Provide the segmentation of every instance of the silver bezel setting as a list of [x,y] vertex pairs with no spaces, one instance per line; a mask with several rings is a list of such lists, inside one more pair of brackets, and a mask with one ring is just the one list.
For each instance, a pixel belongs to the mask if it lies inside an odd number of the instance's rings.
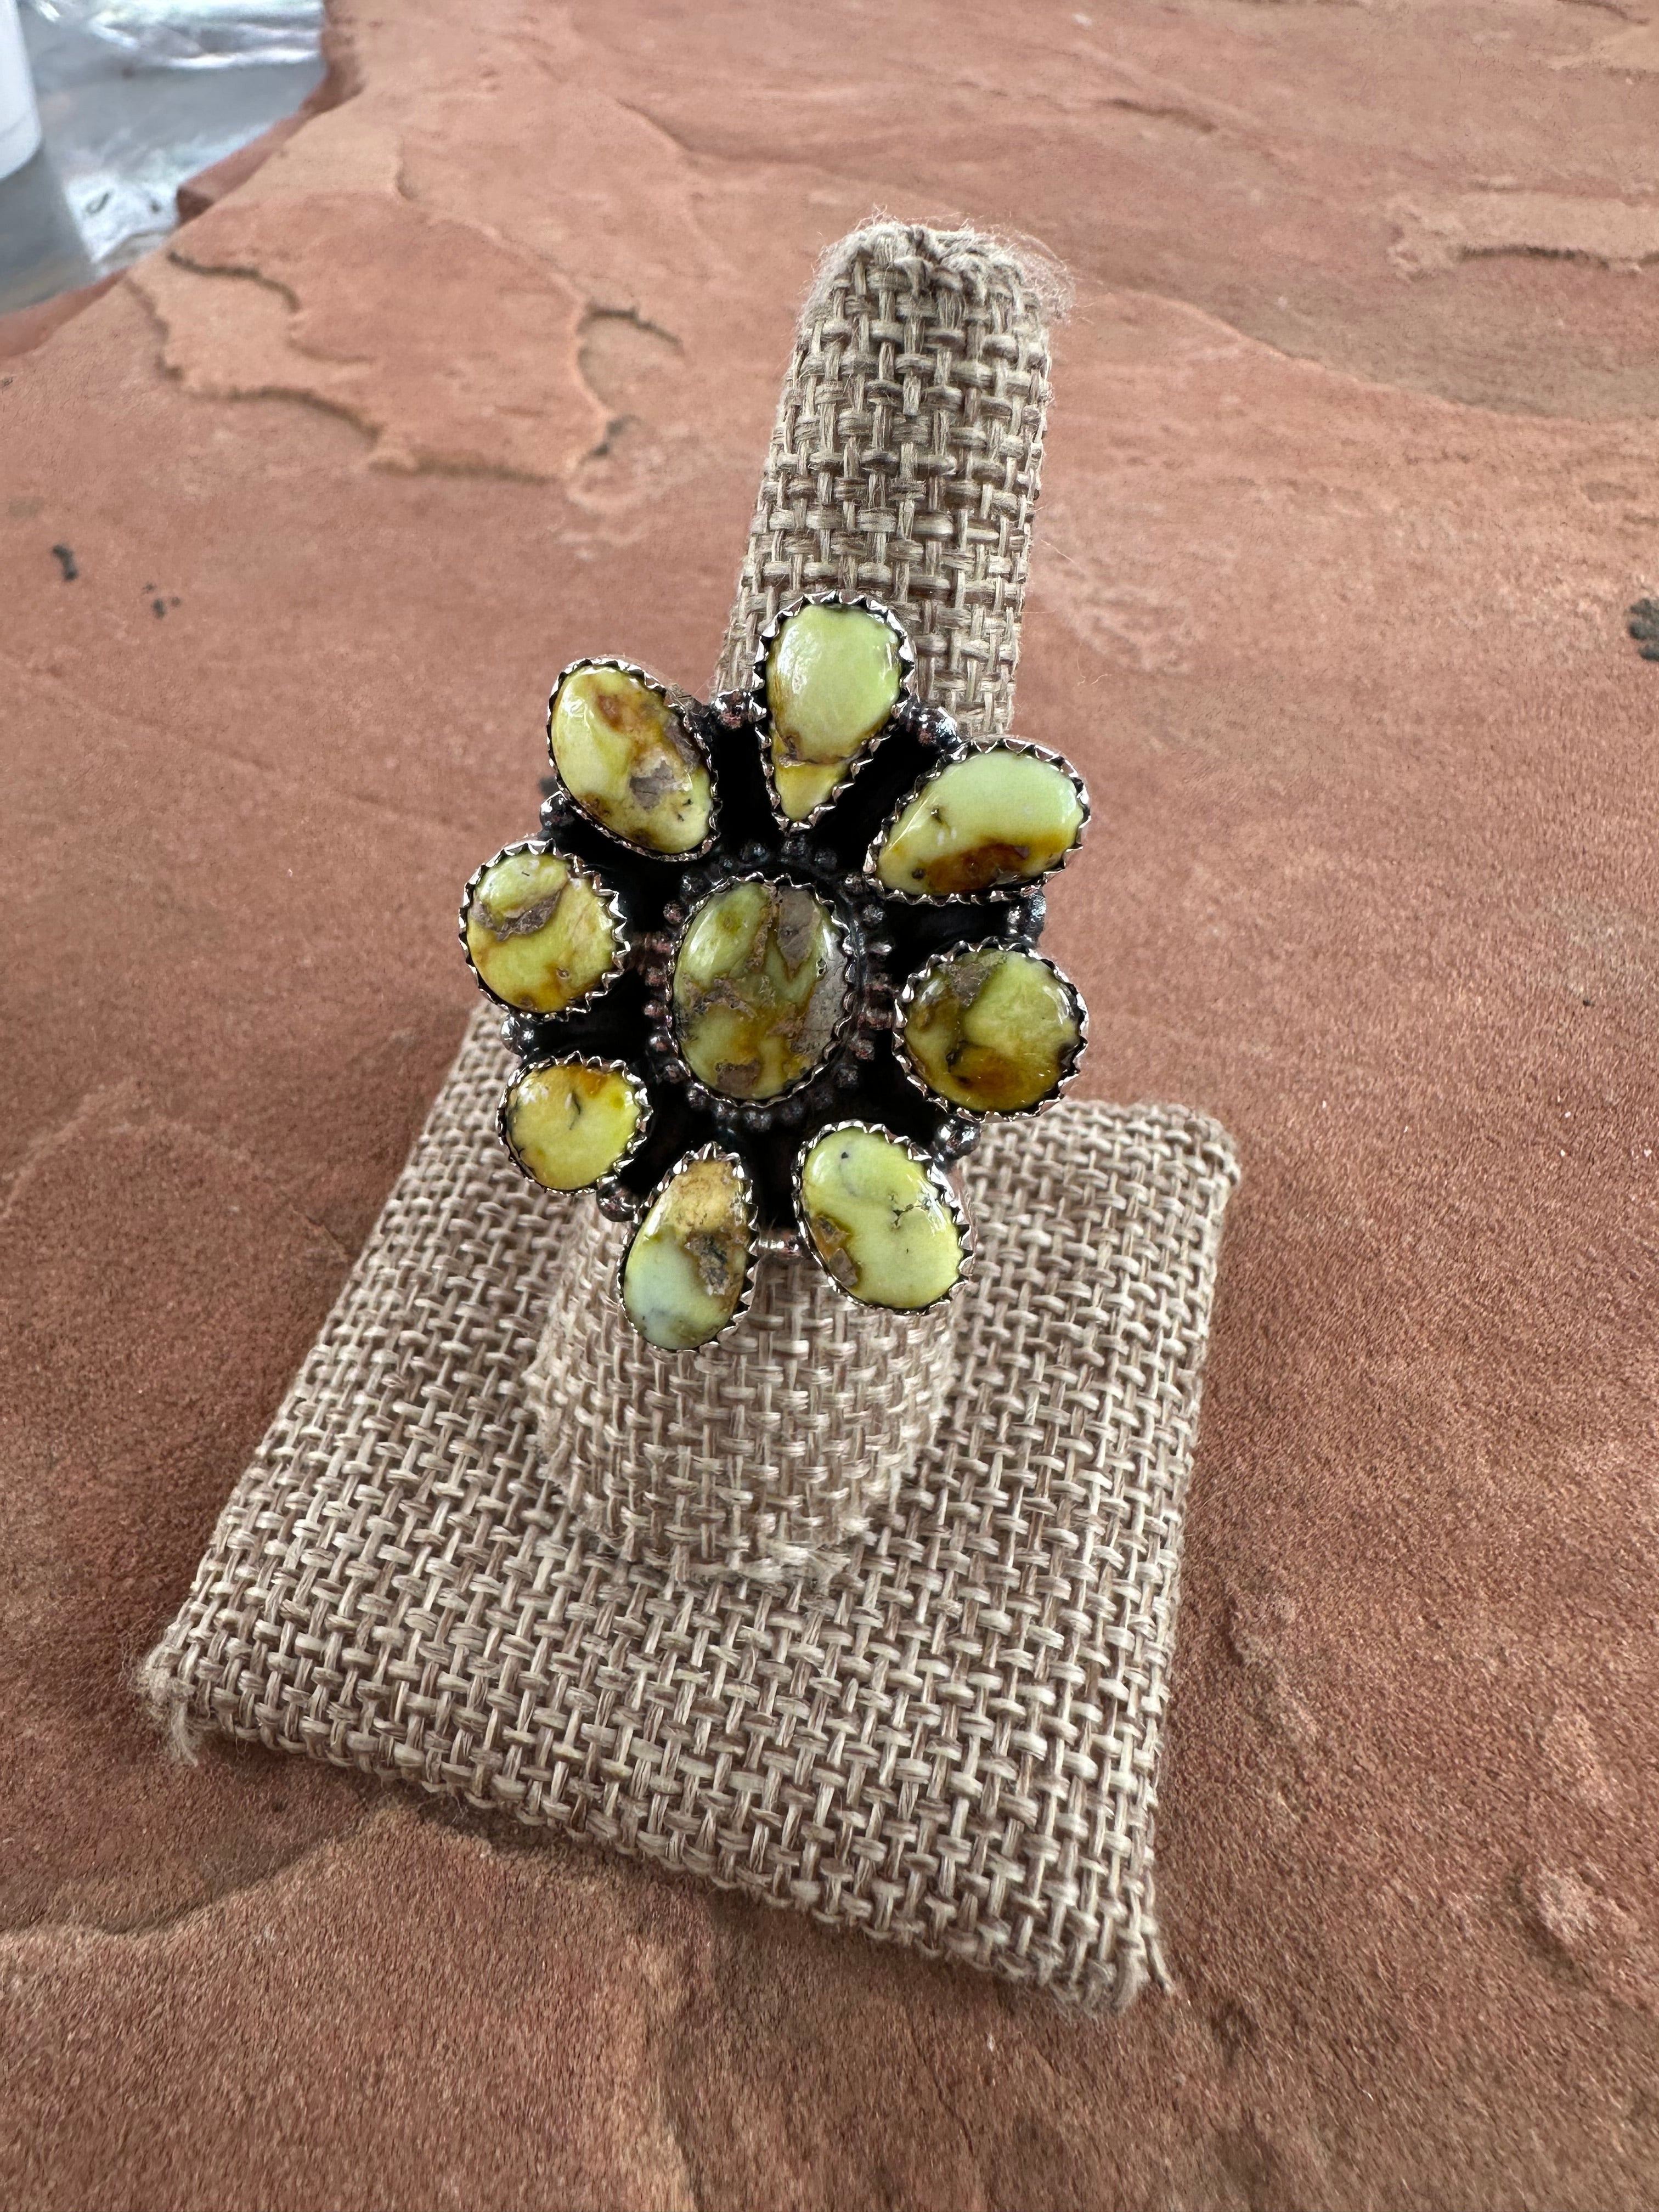
[[[789,872],[787,862],[777,869],[753,868],[721,872],[670,914],[676,917],[660,937],[645,940],[641,966],[647,989],[647,1045],[670,1079],[684,1085],[689,1103],[738,1127],[758,1131],[799,1118],[809,1094],[819,1085],[833,1085],[846,1048],[863,1060],[873,1050],[872,1015],[880,997],[863,933],[855,917],[819,884]],[[717,1091],[700,1079],[684,1055],[674,1000],[675,970],[684,942],[699,913],[714,897],[749,882],[774,888],[781,884],[806,891],[827,909],[845,956],[846,973],[840,1010],[821,1058],[791,1085],[766,1099],[745,1100]]]
[[[921,1145],[884,1125],[857,1117],[850,1117],[829,1124],[805,1139],[797,1151],[791,1174],[791,1188],[799,1246],[842,1296],[872,1310],[916,1316],[939,1310],[957,1297],[971,1271],[975,1246],[973,1221],[948,1172]],[[859,1297],[832,1275],[818,1252],[807,1220],[802,1183],[805,1156],[819,1144],[847,1130],[859,1130],[881,1138],[902,1149],[921,1168],[953,1217],[961,1243],[961,1264],[953,1284],[936,1298],[921,1307],[899,1308]]]
[[[869,594],[821,591],[799,595],[780,609],[761,631],[747,686],[748,712],[757,732],[761,764],[769,804],[777,823],[786,836],[805,832],[846,795],[855,780],[877,753],[905,702],[916,699],[915,653],[906,628],[890,607]],[[811,605],[863,611],[883,620],[897,641],[900,671],[899,691],[888,717],[848,762],[845,771],[832,790],[804,817],[792,817],[784,811],[777,787],[773,752],[773,727],[767,687],[767,671],[770,653],[785,623]]]
[[[491,1001],[510,1013],[535,1019],[554,1020],[599,998],[628,969],[633,957],[633,942],[626,913],[618,895],[595,872],[562,850],[547,836],[536,836],[507,845],[479,866],[466,882],[459,910],[458,931],[465,957],[481,989]],[[612,919],[615,948],[610,967],[595,982],[555,1012],[517,1006],[500,995],[489,985],[472,957],[467,935],[468,915],[478,886],[490,870],[505,860],[526,853],[559,859],[574,878],[581,880],[605,906]]]
[[[1073,978],[1056,963],[1018,938],[1006,937],[979,939],[940,949],[911,973],[896,997],[891,1035],[896,1060],[906,1080],[929,1102],[951,1115],[969,1118],[975,1123],[1033,1118],[1058,1101],[1076,1080],[1089,1041],[1088,1010],[1083,994]],[[1012,1109],[976,1109],[956,1101],[931,1086],[911,1054],[906,1031],[906,1018],[919,991],[931,974],[959,960],[983,951],[1020,955],[1048,969],[1060,985],[1077,1016],[1079,1034],[1056,1083],[1032,1104]]]
[[[745,1162],[735,1150],[711,1140],[680,1156],[643,1201],[616,1268],[615,1287],[617,1302],[629,1325],[653,1352],[665,1358],[680,1359],[700,1353],[722,1340],[737,1327],[749,1310],[755,1291],[763,1234],[757,1223],[754,1182]],[[678,1347],[658,1346],[641,1331],[627,1308],[623,1284],[628,1261],[652,1208],[673,1183],[695,1164],[716,1159],[734,1167],[745,1212],[748,1233],[744,1275],[738,1302],[729,1319],[711,1336],[696,1344]]]
[[[508,1079],[497,1109],[495,1124],[498,1138],[517,1171],[533,1187],[552,1197],[577,1197],[591,1192],[598,1195],[614,1190],[620,1176],[637,1156],[647,1138],[653,1115],[648,1089],[637,1071],[625,1061],[553,1050],[520,1065]],[[621,1075],[634,1092],[640,1109],[639,1118],[629,1145],[611,1167],[591,1182],[564,1190],[544,1183],[527,1168],[513,1145],[508,1128],[509,1113],[516,1091],[532,1076],[553,1067],[580,1066],[593,1072]]]
[[[690,864],[714,850],[719,836],[720,790],[710,750],[695,726],[699,702],[640,665],[618,656],[580,657],[562,668],[549,695],[546,719],[546,745],[550,776],[563,800],[584,820],[629,854],[673,865]],[[707,834],[697,846],[671,853],[628,838],[605,823],[568,787],[553,746],[553,718],[561,690],[571,676],[594,668],[613,669],[636,679],[664,702],[679,720],[684,732],[698,754],[709,783],[710,811]]]
[[[1091,818],[1091,805],[1086,785],[1072,763],[1062,756],[1031,741],[1006,736],[982,744],[969,744],[963,752],[929,769],[895,803],[871,842],[861,866],[861,878],[873,885],[878,896],[915,905],[972,907],[978,904],[1013,902],[1028,896],[1062,871],[1082,846]],[[1057,860],[1035,875],[975,891],[934,894],[902,890],[888,884],[878,876],[878,854],[902,817],[935,781],[974,756],[998,751],[1028,755],[1060,770],[1069,778],[1079,795],[1082,815],[1073,842]]]

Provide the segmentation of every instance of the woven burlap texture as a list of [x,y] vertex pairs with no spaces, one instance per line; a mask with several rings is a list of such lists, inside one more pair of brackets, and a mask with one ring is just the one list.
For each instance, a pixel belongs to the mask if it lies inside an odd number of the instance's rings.
[[[763,629],[784,605],[812,589],[867,592],[894,607],[911,633],[920,692],[982,740],[1010,730],[1024,586],[1050,385],[1044,308],[1054,282],[1042,264],[979,234],[884,223],[854,234],[827,255],[800,319],[764,468],[716,685],[740,686],[751,667]],[[586,1523],[635,1556],[680,1573],[831,1571],[887,1502],[933,1425],[954,1371],[951,1312],[920,1319],[851,1305],[813,1265],[769,1261],[762,1269],[751,1328],[688,1361],[667,1358],[614,1324],[606,1282],[618,1248],[602,1222],[574,1230],[567,1273],[555,1290],[535,1380],[550,1468]]]
[[660,1565],[681,1580],[726,1573],[775,1582],[801,1571],[832,1573],[884,1507],[938,1419],[955,1370],[956,1302],[921,1317],[872,1311],[848,1300],[809,1260],[769,1255],[761,1261],[754,1299],[739,1328],[699,1354],[659,1352],[619,1322],[616,1279],[629,1231],[585,1206],[570,1220],[529,1386],[547,1472],[581,1521],[628,1558]]
[[625,1560],[577,1520],[541,1465],[526,1374],[570,1231],[569,1212],[514,1175],[489,1127],[507,1057],[481,1015],[343,1293],[216,1531],[185,1605],[143,1671],[150,1707],[183,1747],[203,1729],[406,1780],[597,1840],[836,1925],[994,1971],[1089,2008],[1124,2004],[1161,1967],[1152,1890],[1152,1817],[1176,1604],[1181,1526],[1222,1218],[1235,1168],[1222,1131],[1178,1109],[1065,1102],[1041,1121],[994,1127],[967,1164],[981,1250],[959,1305],[956,1386],[892,1504],[833,1580],[678,1582],[658,1566]]
[[979,235],[886,223],[852,234],[826,257],[803,313],[775,425],[717,682],[733,688],[746,679],[764,626],[789,600],[813,589],[870,592],[900,611],[911,634],[921,696],[950,712],[967,735],[982,739],[1008,732],[1049,391],[1049,351],[1043,308],[1057,296],[1057,278],[1039,261]]

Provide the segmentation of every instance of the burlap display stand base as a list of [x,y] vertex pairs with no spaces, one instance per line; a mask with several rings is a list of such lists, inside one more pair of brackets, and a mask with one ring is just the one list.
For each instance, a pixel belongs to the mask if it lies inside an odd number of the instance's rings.
[[1181,1526],[1223,1212],[1237,1172],[1224,1132],[1180,1109],[1066,1102],[1041,1121],[993,1127],[966,1164],[981,1251],[957,1315],[956,1377],[940,1417],[890,1504],[830,1579],[678,1581],[662,1566],[625,1558],[577,1518],[541,1463],[527,1375],[573,1218],[512,1172],[490,1128],[507,1059],[482,1014],[329,1320],[220,1522],[186,1603],[144,1670],[147,1700],[182,1746],[204,1729],[416,1783],[604,1843],[839,1926],[997,1972],[1090,2008],[1125,2004],[1161,1966],[1153,1904],[1152,1823],[1177,1594]]
[[[820,1919],[1035,1983],[1085,2006],[1126,2003],[1160,1966],[1152,1907],[1152,1828],[1187,1483],[1221,1218],[1235,1171],[1224,1134],[1180,1109],[1063,1103],[1045,1119],[989,1127],[965,1170],[980,1249],[963,1295],[940,1316],[909,1317],[850,1308],[805,1263],[767,1261],[753,1308],[728,1340],[689,1362],[654,1354],[624,1323],[610,1287],[620,1235],[587,1206],[556,1205],[514,1174],[492,1134],[507,1056],[481,1014],[341,1299],[223,1516],[185,1607],[145,1668],[150,1705],[183,1745],[202,1727],[395,1777],[635,1852]],[[827,258],[800,320],[752,524],[719,681],[739,682],[765,622],[803,591],[866,591],[898,610],[915,645],[919,687],[977,740],[1007,732],[1049,385],[1042,273],[994,240],[884,222],[845,240]]]

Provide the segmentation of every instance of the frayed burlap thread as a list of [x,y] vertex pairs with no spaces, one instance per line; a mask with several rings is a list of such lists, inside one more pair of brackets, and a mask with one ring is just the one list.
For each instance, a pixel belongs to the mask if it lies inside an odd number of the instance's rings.
[[1177,1595],[1180,1536],[1224,1209],[1237,1172],[1224,1132],[1182,1109],[1067,1101],[1039,1122],[994,1128],[966,1164],[981,1237],[978,1267],[960,1302],[955,1385],[892,1501],[831,1579],[685,1581],[612,1548],[577,1519],[542,1464],[526,1374],[571,1232],[570,1214],[514,1175],[489,1128],[507,1056],[480,1015],[348,1284],[218,1525],[185,1604],[143,1674],[154,1717],[182,1743],[205,1729],[401,1779],[611,1846],[842,1928],[988,1970],[1090,2009],[1125,2005],[1161,1966],[1153,1892],[1152,1826]]

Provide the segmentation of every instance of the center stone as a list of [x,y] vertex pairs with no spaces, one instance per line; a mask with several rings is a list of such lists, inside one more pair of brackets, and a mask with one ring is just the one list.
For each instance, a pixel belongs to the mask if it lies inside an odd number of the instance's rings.
[[682,1055],[699,1081],[726,1097],[748,1101],[769,1101],[793,1087],[824,1060],[845,1006],[848,984],[847,948],[830,908],[810,890],[793,884],[750,880],[714,892],[694,910],[675,958],[672,982],[675,1026]]

